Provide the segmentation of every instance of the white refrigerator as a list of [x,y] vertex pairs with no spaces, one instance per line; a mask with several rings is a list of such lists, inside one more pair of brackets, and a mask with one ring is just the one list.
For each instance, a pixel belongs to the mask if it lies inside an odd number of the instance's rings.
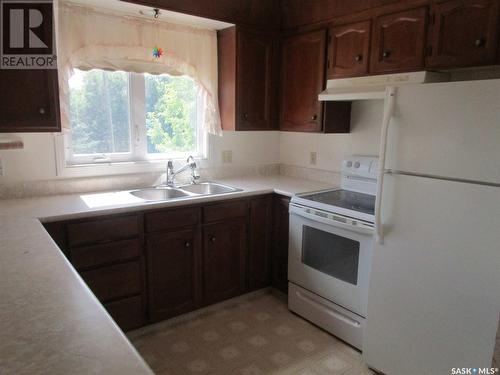
[[363,356],[369,366],[388,375],[433,375],[452,374],[455,368],[490,368],[493,354],[500,310],[500,79],[401,86],[396,89],[393,116],[387,127],[385,164],[378,198],[378,228],[381,240],[374,247],[369,292],[366,328],[363,345]]

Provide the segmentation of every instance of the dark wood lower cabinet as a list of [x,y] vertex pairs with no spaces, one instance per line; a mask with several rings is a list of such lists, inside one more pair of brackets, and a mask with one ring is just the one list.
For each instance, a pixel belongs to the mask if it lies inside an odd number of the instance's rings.
[[132,215],[126,214],[53,223],[44,225],[86,283],[123,331],[139,328],[145,324],[173,317],[244,293],[272,285],[286,292],[287,284],[288,232],[288,208],[289,198],[281,196],[263,195],[250,198],[229,200],[209,204],[149,211]]
[[186,230],[149,235],[146,240],[147,246],[148,293],[149,299],[149,319],[153,322],[168,318],[194,309],[201,304],[201,249],[200,230],[195,228]]
[[278,289],[286,293],[288,289],[288,249],[289,227],[289,206],[290,200],[288,197],[280,196],[276,196],[274,203],[274,242],[272,262],[272,285]]
[[271,271],[271,262],[272,228],[273,200],[271,195],[266,197],[253,199],[250,203],[249,226],[249,236],[248,261],[248,286],[250,290],[254,290],[265,287],[270,285]]
[[203,229],[203,300],[206,305],[236,296],[244,292],[245,288],[246,248],[246,220],[243,218],[206,225]]
[[105,308],[117,324],[123,331],[127,331],[141,327],[145,324],[145,319],[144,308],[145,304],[142,297],[140,295],[105,304],[104,305]]
[[136,294],[140,294],[143,289],[143,269],[141,261],[134,261],[88,271],[84,271],[80,273],[83,279],[101,302],[106,302],[121,299]]

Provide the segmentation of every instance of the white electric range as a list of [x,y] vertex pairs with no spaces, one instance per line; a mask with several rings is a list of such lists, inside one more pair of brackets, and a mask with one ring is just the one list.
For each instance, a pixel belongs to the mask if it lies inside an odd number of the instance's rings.
[[372,157],[352,156],[343,161],[341,173],[341,188],[297,195],[292,198],[290,206],[289,259],[288,269],[289,287],[289,296],[288,301],[290,310],[300,315],[361,350],[363,332],[366,319],[368,288],[373,243],[375,199],[378,169],[378,158]]

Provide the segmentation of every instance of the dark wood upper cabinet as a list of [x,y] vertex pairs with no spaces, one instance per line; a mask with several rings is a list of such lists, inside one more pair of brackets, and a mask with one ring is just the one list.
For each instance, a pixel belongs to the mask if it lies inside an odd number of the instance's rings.
[[424,7],[381,16],[375,19],[374,34],[371,57],[371,71],[374,73],[380,73],[417,70],[424,68],[424,58],[426,35],[427,13],[427,8]]
[[338,0],[282,0],[282,25],[285,29],[332,20],[335,18],[365,12],[375,8],[399,3],[402,0],[358,0],[354,1]]
[[272,196],[252,199],[250,202],[249,227],[249,238],[248,261],[248,285],[250,290],[254,290],[270,285],[271,269],[272,224],[273,214],[273,201]]
[[61,129],[59,109],[58,84],[58,79],[57,70],[12,70],[0,69],[0,132],[59,132]]
[[322,128],[322,115],[323,105],[318,99],[318,95],[324,88],[325,79],[326,49],[326,30],[321,30],[288,37],[282,39],[281,68],[281,87],[280,130],[303,132],[320,132]]
[[427,60],[427,65],[431,67],[461,67],[477,65],[490,64],[495,62],[498,46],[498,36],[499,28],[498,24],[500,3],[496,0],[453,0],[435,4],[432,9],[432,22],[429,40],[430,51]]
[[274,55],[275,51],[274,38],[267,35],[249,32],[238,32],[238,60],[237,65],[238,69],[237,92],[238,100],[237,117],[236,121],[238,129],[260,130],[266,130],[276,128],[275,117],[272,112],[276,106],[274,102],[275,86],[275,76],[277,72]]
[[278,73],[276,54],[276,43],[273,35],[245,30],[235,27],[219,31],[218,36],[219,74],[219,102],[223,130],[269,130],[277,128],[276,102],[276,80]]
[[203,303],[207,305],[216,302],[241,294],[245,289],[246,274],[245,273],[246,263],[245,259],[246,255],[246,218],[243,218],[206,225],[203,229]]
[[368,75],[371,29],[371,21],[365,21],[346,25],[338,26],[331,28],[329,32],[329,55],[328,78],[330,79],[362,75]]
[[195,309],[201,302],[201,237],[199,229],[190,229],[188,230],[178,230],[174,232],[149,235],[146,240],[147,248],[148,289],[149,303],[149,317],[152,322],[168,318]]

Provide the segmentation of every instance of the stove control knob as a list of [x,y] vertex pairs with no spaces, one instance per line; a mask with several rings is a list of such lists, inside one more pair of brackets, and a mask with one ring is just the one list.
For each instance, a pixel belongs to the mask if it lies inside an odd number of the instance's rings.
[[355,162],[354,164],[354,168],[359,168],[360,167],[360,163],[359,162]]
[[347,161],[346,166],[349,168],[351,168],[353,164],[352,161]]

